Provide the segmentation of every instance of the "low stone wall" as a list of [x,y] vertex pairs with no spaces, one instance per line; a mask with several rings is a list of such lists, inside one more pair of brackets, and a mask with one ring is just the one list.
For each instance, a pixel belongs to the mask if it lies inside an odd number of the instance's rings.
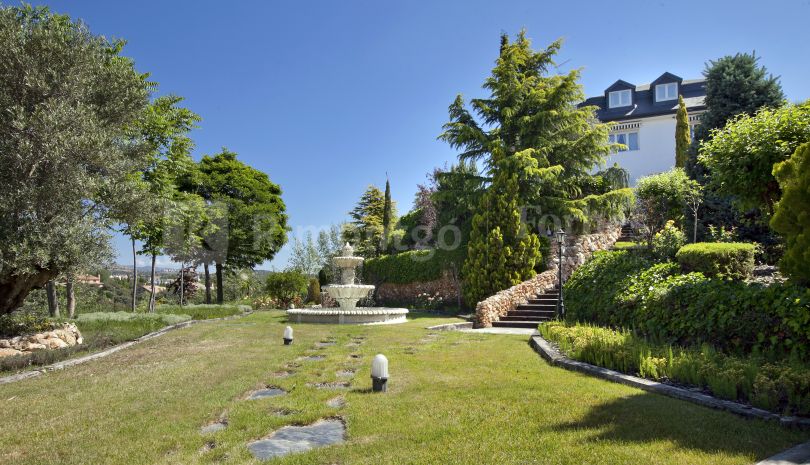
[[9,339],[0,339],[0,357],[18,355],[44,349],[58,349],[72,346],[83,343],[83,339],[76,325],[72,323],[66,323],[61,327],[53,330],[26,336],[19,336]]
[[423,282],[399,283],[383,283],[376,288],[375,295],[375,300],[382,305],[403,305],[412,303],[417,295],[424,293],[433,296],[439,295],[445,303],[456,304],[459,294],[459,287],[449,272],[445,271],[440,279]]
[[[477,304],[475,323],[476,327],[491,327],[493,322],[533,297],[556,286],[558,273],[558,261],[556,244],[552,244],[551,250],[547,261],[549,269],[524,282],[505,290],[501,291]],[[577,268],[584,263],[595,251],[606,250],[613,246],[620,235],[621,228],[617,226],[600,233],[567,237],[566,242],[562,267],[564,280]]]

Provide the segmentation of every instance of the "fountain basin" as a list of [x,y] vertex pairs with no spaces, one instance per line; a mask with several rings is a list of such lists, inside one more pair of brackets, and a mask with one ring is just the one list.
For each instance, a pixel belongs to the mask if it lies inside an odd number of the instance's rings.
[[337,308],[291,309],[287,311],[288,321],[298,323],[341,324],[359,324],[363,325],[374,324],[394,324],[406,322],[407,309],[401,308],[369,307],[358,307],[348,310]]
[[368,295],[376,287],[372,285],[344,284],[342,285],[333,285],[325,286],[321,289],[326,292],[330,296],[336,300],[342,309],[351,309],[355,308],[358,301],[368,296]]

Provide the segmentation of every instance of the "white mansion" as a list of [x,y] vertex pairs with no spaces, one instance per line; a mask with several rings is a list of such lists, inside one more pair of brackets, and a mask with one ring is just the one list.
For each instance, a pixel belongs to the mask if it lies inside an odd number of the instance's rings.
[[610,140],[626,145],[628,149],[612,155],[607,162],[609,167],[615,162],[629,171],[631,184],[635,184],[638,178],[648,175],[668,170],[674,166],[675,158],[675,117],[678,107],[678,95],[682,95],[686,104],[691,130],[697,122],[699,114],[705,110],[704,100],[706,93],[704,79],[684,80],[668,71],[649,84],[635,85],[622,80],[617,81],[605,90],[603,95],[589,98],[580,105],[598,107],[596,114],[601,122],[614,122],[610,135]]

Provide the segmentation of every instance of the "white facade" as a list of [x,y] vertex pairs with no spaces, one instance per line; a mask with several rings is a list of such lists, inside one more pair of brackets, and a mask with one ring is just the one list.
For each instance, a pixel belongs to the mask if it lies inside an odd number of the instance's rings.
[[[608,158],[607,167],[611,166],[615,163],[628,170],[630,177],[630,183],[634,186],[639,178],[669,170],[675,166],[675,132],[676,124],[675,115],[661,115],[632,120],[616,122],[611,130],[611,140],[620,142],[628,146],[628,150],[615,153]],[[690,127],[693,127],[699,113],[689,115]]]

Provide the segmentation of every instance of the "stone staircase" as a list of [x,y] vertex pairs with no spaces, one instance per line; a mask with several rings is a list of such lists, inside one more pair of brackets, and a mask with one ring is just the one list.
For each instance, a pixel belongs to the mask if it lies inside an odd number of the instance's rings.
[[559,294],[559,290],[555,287],[533,298],[529,299],[527,303],[520,305],[514,310],[508,312],[506,316],[500,317],[499,321],[493,321],[491,326],[496,327],[525,328],[536,328],[540,322],[553,320],[556,316],[556,307]]
[[637,241],[638,237],[635,230],[631,226],[631,225],[626,223],[622,226],[620,236],[617,240],[617,242],[633,242]]

